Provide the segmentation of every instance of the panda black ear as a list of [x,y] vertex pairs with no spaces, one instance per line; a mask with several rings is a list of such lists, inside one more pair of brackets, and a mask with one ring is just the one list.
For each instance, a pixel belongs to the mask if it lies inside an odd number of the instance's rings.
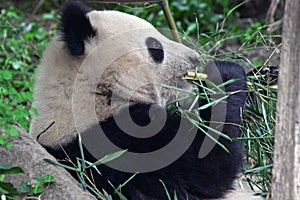
[[96,30],[92,26],[86,14],[92,10],[86,6],[86,5],[80,2],[67,2],[62,11],[61,18],[61,24],[59,30],[60,30],[62,39],[65,43],[65,45],[68,50],[70,54],[76,56],[83,55],[85,48],[84,41],[96,35]]

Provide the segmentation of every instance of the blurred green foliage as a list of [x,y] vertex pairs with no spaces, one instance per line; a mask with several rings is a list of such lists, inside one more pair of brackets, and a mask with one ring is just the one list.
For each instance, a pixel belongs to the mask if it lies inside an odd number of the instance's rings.
[[[50,38],[46,33],[45,29],[34,22],[26,23],[23,12],[11,6],[10,8],[1,10],[0,17],[0,39],[2,42],[0,46],[0,109],[0,129],[1,133],[0,138],[0,145],[6,145],[7,148],[11,148],[12,136],[17,136],[18,134],[15,128],[11,126],[16,123],[27,131],[29,127],[30,115],[29,116],[32,99],[33,76],[37,62],[41,56],[40,56]],[[47,18],[50,14],[42,15]]]
[[[187,35],[192,34],[196,35],[196,31],[205,32],[212,32],[215,30],[216,24],[224,19],[225,15],[229,9],[229,0],[215,0],[217,1],[205,0],[198,1],[190,0],[183,0],[181,1],[169,1],[169,6],[177,26],[179,32],[185,32]],[[158,4],[140,4],[136,5],[128,4],[121,4],[114,9],[138,16],[152,23],[156,27],[168,27],[163,12]],[[196,22],[198,20],[199,30],[197,30]]]

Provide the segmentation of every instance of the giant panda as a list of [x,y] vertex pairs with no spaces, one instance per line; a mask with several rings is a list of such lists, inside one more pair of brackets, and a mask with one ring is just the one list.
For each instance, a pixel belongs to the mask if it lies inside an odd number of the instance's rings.
[[[228,151],[215,144],[205,157],[199,158],[199,150],[207,138],[203,130],[199,130],[168,103],[184,96],[189,91],[193,91],[194,86],[182,77],[189,71],[195,71],[199,64],[199,55],[193,50],[179,43],[172,41],[161,34],[149,23],[135,16],[115,11],[92,11],[81,2],[69,2],[62,8],[61,21],[58,35],[50,42],[45,51],[36,75],[33,106],[39,113],[32,117],[30,132],[36,140],[60,161],[68,157],[76,163],[76,157],[82,157],[79,142],[79,132],[82,139],[85,160],[93,162],[101,158],[94,155],[94,150],[105,155],[119,149],[107,149],[102,139],[93,139],[100,126],[103,134],[116,146],[128,151],[109,163],[98,165],[98,171],[93,171],[93,179],[99,190],[103,189],[115,199],[120,198],[112,186],[117,187],[130,179],[121,190],[122,194],[128,199],[158,199],[167,199],[166,189],[173,198],[176,194],[178,199],[210,199],[217,198],[240,199],[244,193],[235,194],[233,184],[242,166],[243,148],[241,142],[220,137],[218,141],[226,147]],[[221,131],[232,138],[240,137],[240,124],[246,97],[245,71],[238,65],[230,62],[212,61],[217,70],[205,69],[208,79],[215,81],[218,73],[223,82],[234,79],[234,83],[225,85],[225,90],[229,95],[226,99],[225,107],[224,120]],[[160,127],[154,126],[150,130],[159,129],[151,133],[140,131],[129,133],[118,126],[133,122],[141,130],[149,125],[153,119],[164,124]],[[180,130],[184,135],[169,152],[158,151],[173,142]],[[200,111],[202,118],[209,122],[212,108],[207,108]],[[155,165],[171,157],[179,151],[177,158],[161,166]],[[157,157],[147,159],[147,156],[156,151],[162,154]],[[136,155],[146,155],[146,160],[134,160]],[[191,101],[187,100],[177,106],[191,105]],[[167,85],[179,88],[178,90],[162,86]],[[127,154],[133,157],[121,160]],[[200,107],[205,100],[199,100]],[[71,172],[75,177],[77,173]]]

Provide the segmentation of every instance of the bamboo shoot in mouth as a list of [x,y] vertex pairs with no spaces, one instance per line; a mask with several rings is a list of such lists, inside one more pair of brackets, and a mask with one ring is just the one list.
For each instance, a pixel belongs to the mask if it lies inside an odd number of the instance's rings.
[[207,77],[207,75],[203,73],[198,72],[194,72],[190,71],[191,72],[187,72],[186,76],[183,77],[183,79],[192,80],[198,80],[199,77],[201,80],[205,80]]

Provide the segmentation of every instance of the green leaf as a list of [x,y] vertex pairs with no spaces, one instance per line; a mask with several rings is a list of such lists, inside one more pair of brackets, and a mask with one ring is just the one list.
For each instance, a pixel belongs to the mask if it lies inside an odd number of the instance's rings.
[[6,182],[0,182],[0,186],[1,192],[2,190],[4,194],[18,195],[19,194],[17,190],[13,185],[13,184]]
[[6,144],[6,140],[7,136],[3,134],[4,135],[0,135],[0,145],[2,145],[2,146]]
[[50,159],[44,159],[45,161],[55,165],[57,165],[69,170],[80,172],[80,170],[76,168],[72,167],[69,166],[58,162],[59,161],[55,161]]
[[46,174],[43,178],[43,182],[46,183],[51,183],[56,181],[55,177],[50,174]]
[[33,190],[33,194],[37,195],[42,193],[46,190],[44,186],[39,182],[35,184]]
[[9,192],[2,188],[1,189],[1,184],[0,187],[0,194],[8,194]]
[[26,180],[23,180],[19,186],[18,189],[19,192],[22,193],[30,194],[31,193],[33,188],[32,188],[31,184],[30,186]]
[[11,64],[13,68],[17,70],[21,67],[21,63],[18,61],[12,61]]
[[81,157],[82,161],[82,166],[83,170],[81,171],[84,171],[86,167],[85,164],[85,162],[83,161],[85,161],[83,149],[82,142],[80,134],[78,136],[78,140],[80,152]]
[[11,72],[6,70],[6,71],[1,72],[3,73],[2,76],[3,74],[3,79],[6,80],[11,80],[12,78],[12,73]]
[[15,167],[8,165],[4,165],[0,164],[0,174],[13,174],[24,173],[22,169],[19,167]]
[[46,13],[42,15],[42,19],[45,20],[51,20],[55,18],[54,14],[52,13]]
[[39,175],[34,178],[37,182],[43,182],[43,180],[42,176]]
[[199,108],[196,109],[199,110],[203,110],[208,108],[219,103],[224,100],[229,96],[227,95],[225,96],[223,96],[223,97],[209,103],[205,104],[204,105],[199,107]]
[[4,182],[5,177],[6,176],[2,174],[1,176],[0,174],[0,182]]
[[162,184],[166,194],[167,195],[167,199],[170,200],[171,200],[171,197],[168,190],[166,186],[162,180],[159,180]]
[[29,40],[33,38],[34,38],[35,34],[35,33],[32,32],[28,32],[24,34],[23,37],[25,40]]
[[174,190],[174,200],[179,200],[176,193],[176,190]]
[[251,35],[249,33],[245,33],[247,34],[244,34],[244,36],[246,40],[250,40],[251,39]]
[[12,136],[16,137],[20,135],[19,134],[16,128],[15,127],[11,127],[8,131],[8,133]]
[[194,95],[196,94],[192,92],[187,90],[182,89],[177,87],[164,84],[161,84],[162,87],[173,90],[185,93],[193,95]]
[[99,160],[94,163],[94,165],[98,165],[106,163],[115,159],[119,157],[127,151],[128,150],[123,150],[116,152],[105,156]]
[[6,148],[9,149],[13,148],[12,147],[12,142],[10,141],[9,140],[6,144]]

